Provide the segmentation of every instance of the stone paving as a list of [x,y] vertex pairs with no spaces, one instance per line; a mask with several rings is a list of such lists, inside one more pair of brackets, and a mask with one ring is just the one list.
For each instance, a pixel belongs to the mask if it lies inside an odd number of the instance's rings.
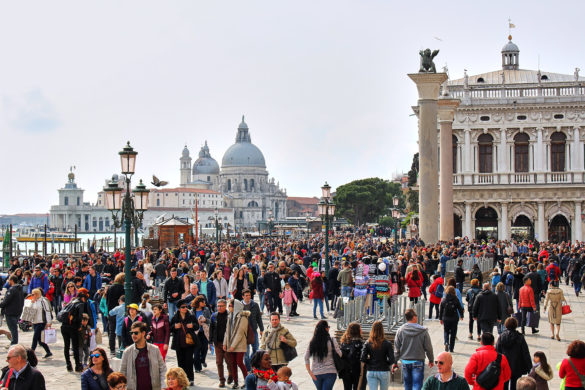
[[[546,353],[550,363],[554,366],[565,357],[565,352],[569,342],[580,337],[583,338],[585,314],[583,308],[585,298],[581,297],[577,298],[571,287],[561,286],[573,310],[572,314],[563,317],[564,322],[561,328],[561,342],[550,339],[550,330],[546,317],[541,308],[541,318],[540,332],[536,335],[531,335],[529,330],[526,337],[531,354],[538,350],[542,350]],[[307,300],[299,305],[299,313],[302,315],[287,322],[283,317],[283,323],[297,339],[298,343],[297,349],[299,356],[290,365],[293,372],[292,380],[296,382],[302,390],[315,388],[304,366],[304,354],[308,346],[316,322],[312,317],[312,306]],[[40,357],[45,354],[41,347],[36,348],[39,359],[38,367],[44,375],[49,390],[64,389],[80,389],[80,374],[66,372],[63,354],[63,342],[58,331],[58,342],[50,346],[54,355],[51,359],[45,360]],[[462,374],[469,358],[479,345],[477,341],[468,339],[468,317],[459,323],[458,340],[455,346],[454,361],[454,368],[456,372]],[[217,389],[218,382],[215,364],[215,356],[208,354],[207,361],[208,366],[202,373],[195,376],[195,386],[191,389]],[[444,349],[443,344],[443,331],[439,321],[425,321],[425,325],[429,328],[434,347],[435,356]],[[9,341],[4,337],[0,337],[0,360],[5,361]],[[25,345],[30,346],[32,339],[32,332],[20,332],[19,339]],[[178,366],[174,351],[169,351],[167,358],[167,367]],[[555,372],[555,377],[549,384],[551,389],[559,388],[560,381]],[[337,380],[334,390],[343,389],[342,380]],[[401,383],[393,383],[390,388],[401,388]],[[334,320],[330,320],[332,335],[335,328]],[[427,374],[436,373],[436,369],[427,369]],[[268,319],[265,314],[263,322],[268,323]],[[106,336],[103,341],[107,343]],[[2,328],[7,329],[4,324]]]

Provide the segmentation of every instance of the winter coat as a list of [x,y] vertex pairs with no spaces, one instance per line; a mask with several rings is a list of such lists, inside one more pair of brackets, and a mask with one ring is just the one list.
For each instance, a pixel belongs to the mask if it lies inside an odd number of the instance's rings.
[[430,302],[437,305],[441,303],[442,298],[436,297],[434,293],[435,293],[436,289],[439,284],[443,285],[444,281],[442,277],[437,277],[433,282],[429,288]]
[[[99,376],[92,371],[91,368],[86,369],[81,375],[81,389],[84,390],[102,390],[102,389],[99,383]],[[110,372],[102,374],[106,378],[112,371],[110,368]]]
[[273,365],[287,364],[288,362],[285,357],[281,345],[280,336],[284,336],[287,340],[287,344],[291,347],[297,347],[297,341],[287,329],[280,324],[278,327],[273,329],[271,325],[265,330],[262,336],[260,344],[260,348],[269,351]]
[[[151,383],[153,389],[161,389],[165,382],[166,371],[167,371],[165,362],[158,347],[146,342],[146,346],[148,354]],[[127,389],[130,390],[141,390],[136,388],[137,379],[136,378],[135,361],[138,355],[138,350],[134,343],[124,350],[121,361],[121,365],[120,372],[126,376],[128,382]]]
[[[475,382],[478,375],[485,370],[489,363],[496,360],[497,356],[497,353],[493,345],[483,346],[475,350],[477,351],[472,354],[465,368],[465,378],[470,385],[473,385],[473,390],[483,390],[485,389]],[[501,362],[501,372],[498,384],[493,390],[502,390],[506,381],[510,380],[511,376],[511,370],[507,359],[505,355],[502,355]]]
[[[227,352],[247,352],[247,346],[248,319],[250,312],[242,309],[234,318],[233,323],[230,321],[231,313],[228,314],[228,318],[226,326],[226,331],[223,343],[225,346]],[[235,350],[230,351],[231,347]]]
[[520,289],[519,294],[519,307],[522,308],[532,308],[536,311],[535,296],[533,290],[530,286],[526,285]]
[[514,307],[511,298],[506,292],[502,291],[497,291],[496,295],[498,299],[499,306],[500,316],[502,323],[511,315],[509,314],[508,313],[508,307]]
[[[448,322],[455,322],[464,317],[464,308],[459,300],[456,295],[446,294],[440,305],[439,310],[439,317],[441,321]],[[447,313],[446,308],[448,304],[454,304],[455,308],[455,313]]]
[[418,280],[413,280],[412,277],[412,272],[409,272],[406,276],[406,283],[409,289],[408,294],[409,298],[417,298],[421,296],[421,289],[423,282],[422,272],[418,272]]
[[563,292],[559,287],[550,287],[547,291],[545,300],[544,305],[545,312],[550,304],[548,312],[548,319],[549,323],[553,324],[560,325],[562,321],[562,308],[563,302],[567,303]]
[[472,287],[466,291],[466,302],[468,302],[468,310],[471,314],[473,311],[473,305],[478,295],[481,291],[482,290],[478,287]]
[[342,359],[349,363],[349,369],[345,373],[346,377],[350,378],[357,377],[361,376],[360,363],[361,355],[364,344],[364,341],[360,338],[358,339],[353,339],[341,344],[340,349],[342,353]]
[[[180,313],[181,312],[177,311],[174,316],[170,323],[170,330],[173,337],[171,344],[171,349],[176,350],[182,348],[193,348],[197,346],[199,342],[199,339],[195,333],[199,329],[199,325],[195,318],[195,316],[189,311],[185,314],[185,318],[182,318]],[[194,340],[195,344],[190,345],[186,344],[186,333],[189,333]],[[178,324],[182,324],[182,327],[176,328],[174,324]],[[194,326],[191,328],[187,327],[188,324],[192,324]]]
[[153,317],[151,321],[151,334],[150,341],[157,344],[163,344],[168,345],[170,338],[170,325],[167,314],[162,314],[157,318]]
[[496,344],[496,351],[503,354],[508,360],[510,367],[512,376],[517,378],[528,373],[532,366],[532,360],[526,340],[522,334],[515,330],[505,329],[499,337]]
[[473,318],[476,318],[480,321],[484,320],[487,321],[491,321],[495,322],[496,320],[501,319],[500,315],[500,311],[498,299],[496,295],[490,290],[483,290],[476,296],[473,309]]
[[314,279],[310,281],[312,282],[311,283],[312,299],[323,299],[324,297],[323,282],[321,279],[317,280],[318,279]]
[[292,303],[297,301],[297,298],[295,293],[292,288],[290,289],[285,289],[283,292],[283,300],[282,300],[285,305],[292,305]]
[[0,303],[0,307],[6,316],[15,316],[19,317],[22,313],[24,305],[24,295],[22,285],[16,284],[9,288],[3,299]]
[[544,371],[540,364],[536,364],[538,365],[533,366],[528,376],[532,377],[536,382],[536,390],[549,390],[548,382],[554,377],[553,373],[549,374]]

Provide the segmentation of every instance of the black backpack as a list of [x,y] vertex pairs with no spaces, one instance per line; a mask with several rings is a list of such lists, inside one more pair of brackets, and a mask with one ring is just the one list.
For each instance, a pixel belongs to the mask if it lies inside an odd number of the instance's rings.
[[75,322],[75,318],[77,313],[76,307],[79,302],[76,298],[74,300],[68,303],[57,315],[57,320],[63,325],[70,325]]
[[457,317],[458,315],[457,310],[457,306],[454,300],[452,299],[448,299],[450,300],[446,300],[445,304],[444,315],[447,317]]
[[490,390],[494,388],[498,385],[501,373],[501,360],[502,355],[498,352],[496,360],[489,363],[486,367],[476,378],[475,382],[485,389]]

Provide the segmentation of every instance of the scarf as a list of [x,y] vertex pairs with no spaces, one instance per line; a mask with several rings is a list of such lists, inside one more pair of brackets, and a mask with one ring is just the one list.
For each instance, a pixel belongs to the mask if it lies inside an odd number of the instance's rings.
[[260,379],[262,379],[266,381],[272,380],[273,382],[277,382],[278,378],[273,369],[271,368],[268,370],[262,370],[255,368],[253,368],[253,373]]
[[274,350],[278,349],[277,348],[276,342],[277,344],[279,330],[281,329],[281,325],[280,325],[276,328],[272,328],[271,331],[270,336],[269,334],[267,345],[270,349]]

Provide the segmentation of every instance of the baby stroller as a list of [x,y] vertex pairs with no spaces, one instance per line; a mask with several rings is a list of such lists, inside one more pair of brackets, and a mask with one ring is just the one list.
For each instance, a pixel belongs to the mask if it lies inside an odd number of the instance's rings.
[[18,327],[23,331],[27,331],[31,330],[32,326],[32,322],[35,316],[35,311],[32,306],[32,301],[29,299],[25,299],[23,310],[20,320],[18,322]]
[[26,332],[31,330],[32,328],[32,322],[20,319],[18,322],[18,326],[21,331]]

